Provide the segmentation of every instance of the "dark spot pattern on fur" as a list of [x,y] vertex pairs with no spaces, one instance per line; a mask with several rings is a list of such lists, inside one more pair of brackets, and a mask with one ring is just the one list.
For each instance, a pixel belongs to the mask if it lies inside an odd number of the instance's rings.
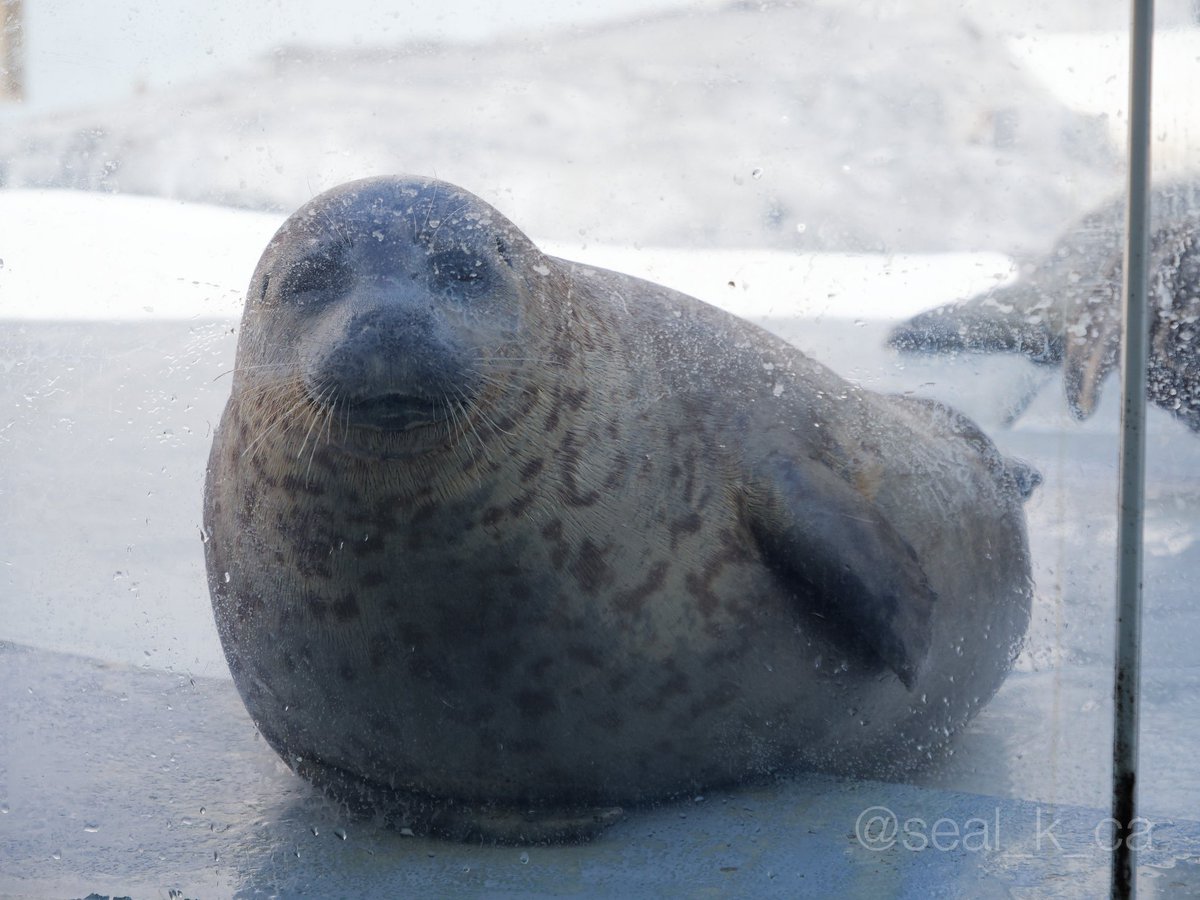
[[551,545],[550,560],[552,566],[557,572],[562,570],[570,552],[570,548],[564,537],[564,529],[562,520],[557,519],[541,528],[541,536]]
[[570,507],[591,507],[600,500],[601,494],[598,489],[592,488],[581,491],[581,481],[578,470],[582,457],[582,452],[575,439],[574,435],[569,432],[563,436],[557,451],[560,475],[563,484],[562,501]]
[[523,484],[533,479],[543,470],[545,463],[544,457],[534,457],[525,463],[522,467],[520,473],[520,478]]
[[711,618],[720,604],[720,599],[711,588],[711,581],[720,570],[719,566],[714,569],[714,565],[710,564],[705,567],[702,576],[690,571],[685,578],[685,585],[689,594],[697,601],[697,607],[706,618]]
[[570,567],[570,571],[585,594],[593,595],[613,582],[614,578],[611,568],[606,559],[611,547],[600,547],[588,537],[585,537],[579,546],[576,557]]
[[280,482],[281,487],[290,492],[316,497],[322,496],[325,492],[325,488],[317,482],[298,474],[289,473],[282,478]]
[[639,705],[645,712],[657,712],[663,709],[671,701],[675,698],[689,695],[691,691],[690,682],[686,675],[679,671],[672,660],[667,660],[665,667],[667,671],[667,678],[655,688],[654,693],[650,696],[642,699]]
[[642,611],[648,599],[661,590],[666,581],[666,577],[670,567],[666,561],[659,561],[651,565],[644,578],[634,587],[617,595],[613,601],[613,606],[622,613],[637,614]]
[[538,494],[534,490],[529,490],[519,496],[510,502],[507,508],[508,513],[512,518],[517,518],[526,513],[538,498]]
[[587,402],[590,392],[585,388],[565,388],[561,394],[561,402],[567,406],[567,408],[574,412],[580,411]]
[[395,638],[391,633],[383,632],[377,632],[370,637],[368,644],[368,658],[372,669],[377,670],[384,667],[396,657],[398,649]]
[[703,522],[699,514],[692,511],[683,516],[673,519],[668,526],[671,537],[671,544],[672,550],[676,550],[680,537],[689,536],[695,534],[702,528]]
[[360,610],[357,598],[354,593],[347,593],[340,598],[331,605],[331,609],[336,620],[341,623],[359,620],[360,615]]

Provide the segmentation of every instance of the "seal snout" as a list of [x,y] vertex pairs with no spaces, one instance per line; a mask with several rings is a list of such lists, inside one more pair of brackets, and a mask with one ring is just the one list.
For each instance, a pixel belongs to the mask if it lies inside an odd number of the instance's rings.
[[354,312],[345,319],[335,338],[307,361],[305,377],[307,392],[314,402],[339,405],[347,425],[395,432],[442,423],[454,417],[457,408],[470,401],[475,393],[474,367],[470,356],[429,311],[410,304],[375,305]]

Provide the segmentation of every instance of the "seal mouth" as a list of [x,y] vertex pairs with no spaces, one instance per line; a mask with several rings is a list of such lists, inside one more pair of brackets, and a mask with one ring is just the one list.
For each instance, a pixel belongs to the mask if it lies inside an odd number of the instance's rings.
[[450,409],[447,402],[428,397],[390,393],[377,396],[350,400],[346,405],[346,421],[350,426],[367,428],[389,432],[405,432],[440,424],[450,419]]

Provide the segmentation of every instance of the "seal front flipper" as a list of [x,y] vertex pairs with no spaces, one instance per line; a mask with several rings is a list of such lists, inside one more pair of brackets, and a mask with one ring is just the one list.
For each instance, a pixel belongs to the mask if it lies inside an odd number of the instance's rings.
[[929,651],[931,611],[936,597],[913,549],[866,498],[825,465],[810,459],[793,460],[774,453],[757,471],[748,492],[749,524],[766,562],[789,588],[803,610],[828,621],[835,641],[868,654],[890,668],[910,690]]

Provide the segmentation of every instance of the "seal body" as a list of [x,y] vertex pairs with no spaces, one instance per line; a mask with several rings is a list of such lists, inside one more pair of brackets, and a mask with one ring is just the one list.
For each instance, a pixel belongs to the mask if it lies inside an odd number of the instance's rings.
[[[921,314],[895,328],[888,340],[893,347],[906,352],[1020,352],[1039,364],[1063,367],[1068,406],[1079,420],[1089,417],[1097,405],[1104,380],[1117,364],[1121,338],[1124,252],[1124,198],[1106,203],[1085,215],[1038,261],[1014,283]],[[1147,397],[1195,431],[1200,431],[1200,232],[1200,183],[1183,182],[1160,185],[1150,195],[1149,319],[1150,333]]]
[[216,621],[236,685],[263,736],[297,770],[337,793],[380,807],[400,796],[423,798],[426,825],[443,809],[556,809],[638,803],[797,768],[880,776],[899,776],[923,762],[995,693],[1027,626],[1031,589],[1022,504],[1037,476],[1002,457],[970,421],[937,404],[864,392],[757,327],[684,295],[641,280],[545,256],[502,215],[460,188],[419,178],[382,178],[350,183],[312,200],[280,227],[253,275],[240,334],[232,393],[213,443],[204,498],[207,565]]

